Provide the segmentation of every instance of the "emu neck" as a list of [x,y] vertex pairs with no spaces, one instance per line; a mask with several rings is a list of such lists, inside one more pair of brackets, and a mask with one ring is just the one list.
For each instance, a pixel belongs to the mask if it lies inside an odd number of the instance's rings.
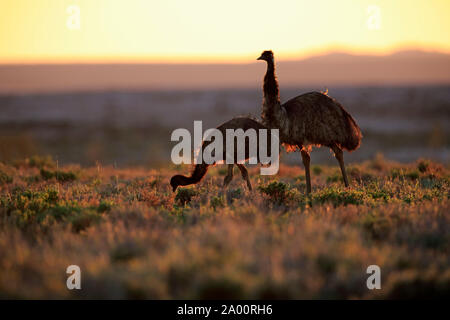
[[276,78],[275,71],[275,66],[273,61],[268,61],[267,64],[267,69],[266,74],[264,78],[264,96],[265,102],[269,103],[270,104],[275,104],[280,103],[278,83]]
[[179,177],[178,182],[180,186],[184,186],[188,185],[193,184],[197,181],[196,180],[194,177],[189,177],[181,175],[179,175]]
[[262,117],[265,125],[270,127],[277,126],[278,113],[281,111],[280,106],[281,105],[280,101],[278,84],[275,73],[275,66],[273,61],[267,61],[267,70],[264,79],[263,91],[264,93],[263,108]]

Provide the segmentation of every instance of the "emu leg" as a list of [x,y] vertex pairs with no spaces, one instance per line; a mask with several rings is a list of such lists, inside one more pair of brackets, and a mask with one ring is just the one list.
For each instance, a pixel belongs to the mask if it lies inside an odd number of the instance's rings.
[[223,187],[226,188],[231,181],[232,181],[233,177],[233,169],[234,165],[233,164],[229,164],[228,166],[228,170],[227,174],[224,179]]
[[306,179],[307,189],[306,193],[308,194],[311,193],[311,186],[310,167],[310,156],[308,151],[302,149],[301,152],[303,164],[305,168],[305,173]]
[[341,170],[345,186],[348,187],[349,185],[345,167],[344,162],[343,155],[343,151],[336,145],[332,147],[332,149],[335,154],[335,156],[339,163]]
[[240,164],[237,164],[237,165],[241,172],[242,177],[246,182],[249,190],[252,191],[252,186],[249,177],[248,172],[244,165]]

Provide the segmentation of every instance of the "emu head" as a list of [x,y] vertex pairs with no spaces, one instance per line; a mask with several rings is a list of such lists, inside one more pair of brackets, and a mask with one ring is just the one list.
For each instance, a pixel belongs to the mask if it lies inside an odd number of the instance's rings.
[[263,51],[261,55],[257,60],[263,60],[267,62],[273,62],[273,52],[270,50],[266,51]]

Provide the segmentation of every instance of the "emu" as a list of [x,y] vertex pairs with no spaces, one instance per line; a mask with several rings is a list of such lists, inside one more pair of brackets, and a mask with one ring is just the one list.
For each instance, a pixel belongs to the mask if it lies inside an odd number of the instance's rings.
[[[190,176],[178,175],[173,176],[169,182],[175,192],[178,186],[184,186],[198,183],[205,175],[210,165],[206,163],[199,163],[195,165]],[[224,137],[227,129],[231,129],[235,130],[240,129],[246,131],[249,129],[253,129],[257,132],[261,129],[267,129],[264,125],[253,119],[246,117],[237,117],[230,120],[217,127]],[[224,179],[223,185],[224,189],[232,181],[234,165],[238,167],[244,180],[246,181],[248,189],[251,191],[252,187],[246,167],[242,164],[238,163],[237,154],[238,156],[236,140],[234,146],[234,164],[228,164],[228,172]],[[246,161],[250,156],[249,147],[249,139],[245,139],[245,151],[244,155]],[[267,137],[267,154],[271,155],[271,136],[268,132]],[[257,161],[261,162],[259,155],[259,135],[257,135],[256,147],[258,148],[257,157]],[[201,148],[203,150],[213,141],[203,141]],[[226,144],[223,149],[223,159],[226,159]]]
[[288,152],[300,149],[304,166],[307,186],[306,194],[311,193],[310,162],[310,152],[312,146],[325,146],[331,149],[339,163],[344,181],[345,187],[349,186],[343,158],[343,149],[350,151],[356,150],[360,145],[362,135],[360,129],[352,117],[341,104],[324,93],[316,92],[311,92],[300,95],[282,104],[280,100],[278,83],[275,72],[274,56],[272,51],[264,51],[257,60],[267,61],[267,70],[264,78],[263,91],[262,122],[267,128],[279,128],[280,140]]

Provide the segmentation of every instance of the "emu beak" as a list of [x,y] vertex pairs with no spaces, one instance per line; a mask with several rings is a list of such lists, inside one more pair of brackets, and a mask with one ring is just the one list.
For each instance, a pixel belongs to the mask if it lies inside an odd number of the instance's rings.
[[263,60],[262,54],[261,56],[256,59],[257,60]]

